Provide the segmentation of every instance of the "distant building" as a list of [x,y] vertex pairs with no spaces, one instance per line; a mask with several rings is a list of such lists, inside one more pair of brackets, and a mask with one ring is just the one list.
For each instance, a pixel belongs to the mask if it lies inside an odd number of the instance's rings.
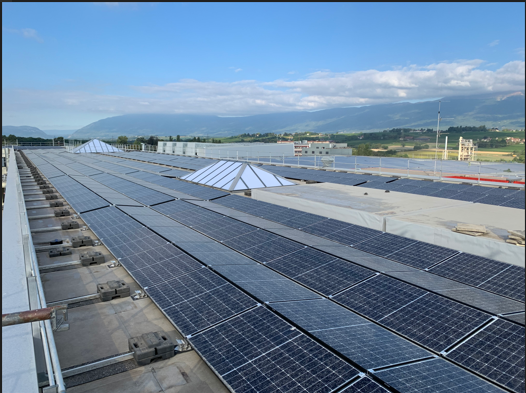
[[340,143],[326,142],[316,141],[311,143],[310,143],[308,147],[303,148],[302,155],[352,155],[352,149],[347,147],[347,143]]
[[218,143],[184,142],[173,142],[159,141],[157,151],[158,153],[187,155],[200,157],[227,158],[256,157],[258,156],[267,157],[273,156],[278,157],[289,157],[294,156],[294,149],[292,143]]

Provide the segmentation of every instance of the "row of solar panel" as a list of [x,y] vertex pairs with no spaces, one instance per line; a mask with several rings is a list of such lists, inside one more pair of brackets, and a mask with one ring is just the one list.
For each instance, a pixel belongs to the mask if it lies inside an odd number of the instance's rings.
[[[429,353],[400,339],[374,324],[342,308],[327,300],[319,299],[323,303],[315,310],[312,302],[302,302],[298,300],[316,298],[314,293],[296,288],[287,285],[287,280],[275,276],[276,274],[260,265],[248,264],[241,265],[212,265],[214,269],[262,301],[279,301],[273,305],[281,305],[306,303],[306,309],[313,313],[310,321],[326,321],[325,329],[318,326],[315,330],[327,330],[323,333],[313,334],[344,355],[366,368],[374,368],[416,359],[430,357]],[[194,212],[196,207],[178,201],[160,205],[156,208],[169,205],[172,212],[181,211]],[[347,322],[342,326],[332,326],[333,318],[341,318],[342,312],[348,318],[357,319],[353,325],[365,325],[357,327],[349,326]],[[128,212],[132,214],[144,224],[145,217],[152,217],[143,213],[144,208],[125,208]],[[164,304],[168,304],[172,296],[169,288],[160,288],[157,295],[163,299]],[[456,331],[459,336],[470,328],[463,325],[464,331],[460,329]],[[176,245],[181,246],[180,237],[176,235],[174,239]],[[332,315],[328,320],[328,314],[331,307],[338,315]],[[211,247],[210,254],[218,253],[217,247]],[[289,315],[285,315],[296,323],[305,328],[303,325]],[[198,250],[208,250],[206,246],[201,243]],[[284,303],[283,300],[297,300],[292,303]],[[212,224],[211,216],[204,220]],[[215,336],[213,342],[217,345]],[[250,327],[244,329],[249,332]],[[471,377],[474,383],[476,378]],[[464,307],[459,305],[464,312]],[[221,366],[223,361],[218,362]],[[477,320],[474,324],[481,322]],[[204,215],[209,216],[209,212]]]
[[[197,185],[153,174],[154,173],[144,172],[122,166],[126,169],[120,169],[116,172],[129,175],[164,187],[206,200],[212,199],[227,195],[228,193],[210,188]],[[118,165],[105,162],[100,162],[96,164],[90,163],[109,170]],[[98,173],[91,173],[90,176],[96,175]],[[109,157],[108,158],[113,159],[113,157]]]
[[[249,231],[249,226],[180,201],[175,201],[159,205],[153,208],[216,239],[233,248],[261,262],[269,261],[267,265],[313,289],[326,287],[319,292],[329,294],[336,289],[333,283],[348,281],[342,286],[356,285],[334,296],[334,300],[374,320],[436,352],[443,351],[478,327],[493,320],[490,315],[385,276],[381,275],[315,250],[298,245],[293,250],[292,242],[257,229]],[[260,265],[211,265],[215,270],[264,302],[270,302],[278,311],[280,306],[305,304],[305,313],[312,313],[311,321],[327,321],[322,310],[329,310],[331,302],[320,304],[319,313],[314,310],[313,301],[304,301],[316,298],[314,293],[295,286]],[[313,334],[341,353],[363,366],[373,368],[382,366],[390,356],[385,354],[388,341],[394,347],[391,356],[397,359],[396,363],[408,360],[416,350],[412,347],[402,352],[402,343],[395,344],[396,340],[386,331],[382,342],[377,325],[354,327],[338,330],[330,320],[325,327],[326,333]],[[499,352],[499,356],[511,357],[521,353],[521,343],[515,336],[510,354]],[[508,385],[515,386],[521,378],[509,375],[503,378]],[[378,341],[374,343],[360,340],[360,330],[363,338],[375,336]],[[301,317],[297,321],[289,315],[284,315],[301,326]],[[371,324],[366,319],[356,325]],[[302,282],[302,275],[312,277]],[[520,367],[520,358],[513,366]],[[506,328],[514,324],[505,321]],[[358,297],[354,291],[365,294]],[[381,363],[374,363],[375,356]],[[340,313],[349,311],[341,309]],[[383,349],[379,351],[380,342]],[[370,345],[370,351],[365,350]],[[420,356],[427,356],[421,352]]]
[[459,253],[455,250],[399,236],[325,217],[234,195],[213,201],[215,203],[283,224],[317,236],[321,236],[366,252],[383,257],[420,269],[428,269],[433,273],[523,302],[525,294],[524,269],[520,267],[465,253]]
[[158,163],[193,170],[197,170],[216,162],[216,160],[212,160],[193,157],[175,156],[164,154],[157,154],[137,152],[131,152],[127,153],[112,153],[111,156],[116,156],[124,158],[130,158],[142,161]]
[[[330,172],[300,168],[280,167],[268,165],[260,166],[273,173],[290,178],[323,182],[331,182],[340,184],[390,190],[400,192],[473,202],[523,209],[525,208],[524,192],[514,189],[491,188],[483,186],[422,181],[409,179],[398,179],[394,177],[382,177],[370,175],[353,174],[340,172]],[[134,153],[146,161],[162,160],[168,165],[175,165],[175,160],[185,161],[189,159],[194,162],[200,158],[179,157],[175,159],[169,158],[152,158],[152,154],[144,153]],[[192,169],[199,169],[204,166],[193,165]],[[120,153],[120,156],[125,157],[127,153]],[[155,154],[154,157],[162,155]]]
[[[86,163],[75,163],[63,166],[62,169],[66,172],[65,168],[70,168],[84,175],[91,176],[96,180],[140,202],[148,205],[157,203],[164,201],[165,195],[157,191],[143,189],[139,192],[142,186],[135,184],[124,179],[120,179],[111,174],[107,174],[103,170],[113,171],[118,173],[125,174],[147,181],[193,196],[197,198],[206,200],[228,195],[228,193],[210,188],[197,185],[162,176],[147,172],[145,172],[111,163],[78,156],[74,156],[75,158],[80,157],[79,160]],[[57,169],[57,173],[64,174]],[[168,200],[174,200],[170,196]]]
[[409,179],[397,179],[397,178],[334,172],[329,172],[307,169],[282,167],[263,165],[265,169],[285,177],[304,180],[311,180],[321,182],[330,182],[340,184],[387,190],[422,195],[480,203],[524,209],[525,205],[524,192],[516,188],[509,189],[503,188],[493,188],[475,185],[433,182]]
[[[256,302],[222,278],[208,269],[203,269],[201,264],[115,208],[110,207],[82,214],[83,219],[117,257],[130,273],[183,334],[188,335],[192,344],[232,388],[235,391],[247,391],[248,387],[260,391],[274,388],[278,382],[280,391],[331,391],[359,376],[359,371],[305,335],[267,309],[257,306]],[[277,373],[270,379],[267,370],[275,367],[282,371],[281,379]],[[218,334],[229,341],[221,344],[213,336]],[[228,353],[228,363],[222,360]],[[203,333],[197,333],[214,325]]]

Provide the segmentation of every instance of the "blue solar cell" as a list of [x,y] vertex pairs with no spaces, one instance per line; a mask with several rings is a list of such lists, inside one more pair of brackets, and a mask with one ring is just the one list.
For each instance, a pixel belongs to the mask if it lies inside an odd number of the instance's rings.
[[395,252],[403,249],[417,242],[416,240],[388,233],[384,233],[380,235],[362,242],[353,246],[353,248],[359,249],[366,252],[381,256],[386,256]]
[[316,331],[312,333],[318,338],[337,351],[366,369],[372,369],[416,360],[432,356],[431,353],[390,332],[383,328],[372,323],[350,327],[338,328]]
[[503,393],[500,389],[455,365],[448,362],[438,358],[396,367],[379,371],[375,374],[388,384],[401,392],[414,393],[420,393],[424,392],[435,393],[448,393],[452,392],[473,393]]
[[430,269],[429,271],[433,273],[474,286],[478,286],[509,267],[510,265],[502,262],[466,253],[461,253]]
[[324,236],[331,233],[339,231],[352,226],[351,224],[337,220],[329,219],[322,222],[316,223],[301,229],[304,231],[318,236]]
[[198,331],[202,330],[242,312],[256,305],[255,301],[230,284],[226,284],[216,288],[163,310],[166,314],[183,334],[193,334]]
[[406,284],[402,282],[382,275],[378,275],[336,295],[333,299],[354,311],[356,311],[378,321],[395,311],[426,294],[427,292],[411,285]]
[[337,388],[358,374],[357,370],[316,343],[263,307],[258,307],[190,338],[190,342],[227,383],[235,391],[323,391],[328,392]]
[[524,278],[525,274],[525,269],[519,266],[511,265],[509,267],[478,286],[479,288],[499,294],[523,302],[525,298],[525,282]]
[[272,261],[273,260],[300,250],[305,247],[298,243],[282,238],[270,241],[259,244],[253,246],[249,248],[243,250],[243,253],[256,260],[263,263]]
[[387,258],[411,266],[422,269],[428,268],[441,261],[451,257],[459,252],[458,251],[424,242],[418,241],[404,248],[387,255]]
[[446,355],[450,359],[473,371],[490,379],[502,385],[515,392],[520,393],[525,391],[525,327],[498,318],[494,323],[490,324]]
[[407,306],[403,307],[382,319],[381,323],[403,335],[417,342],[426,347],[439,352],[444,350],[490,319],[491,315],[434,294],[429,293]]
[[341,259],[338,259],[302,274],[294,277],[296,281],[327,296],[331,295],[374,275],[374,271],[364,268],[347,261]]
[[314,300],[291,302],[282,302],[272,304],[272,308],[293,322],[309,332],[334,328],[339,328],[372,323],[367,320],[327,299]]
[[262,302],[268,302],[287,301],[298,300],[317,299],[321,298],[320,296],[310,290],[299,285],[283,277],[284,279],[265,281],[240,281],[235,283],[239,286]]
[[294,277],[333,261],[337,258],[323,252],[310,248],[305,248],[298,251],[274,260],[268,263],[268,266],[290,277]]

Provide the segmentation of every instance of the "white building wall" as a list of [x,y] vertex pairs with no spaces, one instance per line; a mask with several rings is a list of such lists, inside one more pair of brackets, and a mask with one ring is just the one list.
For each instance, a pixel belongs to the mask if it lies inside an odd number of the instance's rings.
[[185,155],[220,158],[237,158],[263,156],[290,157],[294,157],[294,144],[262,143],[238,143],[220,144],[193,142],[167,142],[159,141],[157,151],[159,153]]

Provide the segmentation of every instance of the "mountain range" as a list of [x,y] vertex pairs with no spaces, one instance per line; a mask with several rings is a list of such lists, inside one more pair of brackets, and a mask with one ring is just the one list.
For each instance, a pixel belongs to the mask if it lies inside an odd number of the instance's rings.
[[18,137],[28,137],[48,139],[61,136],[63,137],[67,137],[73,134],[76,130],[46,130],[44,131],[36,127],[26,126],[2,126],[2,135],[8,136],[9,135],[14,135]]
[[[279,113],[238,117],[224,117],[209,115],[163,114],[131,114],[107,118],[92,123],[72,133],[70,137],[74,139],[105,138],[115,138],[121,135],[130,137],[155,135],[160,136],[199,136],[220,137],[231,136],[247,133],[287,133],[300,132],[326,133],[349,132],[372,132],[395,128],[435,128],[437,123],[438,100],[415,103],[401,103],[330,109],[311,112],[297,112]],[[506,128],[525,128],[525,97],[523,92],[509,92],[505,93],[477,96],[449,97],[441,99],[442,129],[452,126],[480,126]],[[50,136],[35,127],[24,127],[2,126],[3,135],[34,136],[25,134],[39,132],[48,137]]]

